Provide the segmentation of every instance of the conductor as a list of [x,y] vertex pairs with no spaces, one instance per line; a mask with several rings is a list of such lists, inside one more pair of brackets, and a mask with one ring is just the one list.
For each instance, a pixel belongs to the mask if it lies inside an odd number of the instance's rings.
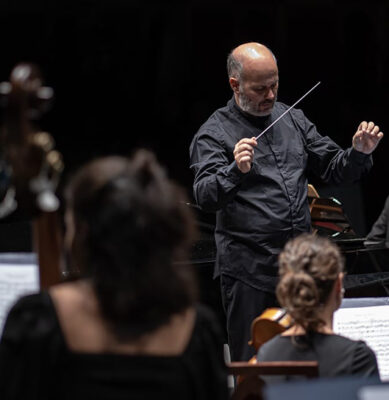
[[307,170],[311,171],[325,182],[339,183],[355,181],[368,172],[372,165],[372,153],[384,135],[373,122],[361,121],[352,139],[352,146],[344,150],[328,137],[320,135],[314,125],[301,110],[293,109],[256,141],[257,136],[289,107],[277,100],[279,78],[276,58],[267,46],[257,43],[245,43],[234,49],[229,55],[227,61],[228,78],[233,95],[225,107],[216,110],[200,128],[194,137],[190,147],[190,166],[194,173],[194,196],[198,205],[205,211],[216,212],[216,224],[215,235],[217,251],[215,275],[220,275],[223,304],[226,312],[228,337],[232,360],[247,360],[255,353],[247,344],[252,320],[265,309],[277,304],[274,293],[278,273],[277,258],[285,243],[291,238],[310,231],[310,214],[307,201]]

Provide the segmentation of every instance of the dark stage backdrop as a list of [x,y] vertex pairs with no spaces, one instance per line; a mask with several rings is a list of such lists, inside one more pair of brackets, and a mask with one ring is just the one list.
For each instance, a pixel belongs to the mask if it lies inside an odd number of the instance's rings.
[[342,194],[346,199],[357,194],[360,206],[355,213],[360,233],[369,228],[380,212],[389,189],[387,182],[389,137],[388,93],[389,49],[389,1],[243,1],[220,1],[40,0],[1,0],[0,5],[0,28],[1,48],[0,79],[5,81],[14,63],[21,61],[33,61],[41,66],[49,84],[55,88],[56,100],[51,113],[45,117],[42,125],[56,137],[57,146],[64,155],[67,175],[82,163],[95,156],[112,153],[129,154],[137,147],[144,146],[155,151],[172,176],[191,191],[192,175],[188,168],[188,148],[192,137],[203,121],[217,108],[224,105],[231,95],[225,70],[225,58],[231,48],[245,41],[259,41],[269,46],[278,58],[280,73],[279,100],[290,104],[320,79],[323,84],[300,104],[307,116],[316,123],[321,134],[330,136],[343,146],[348,146],[359,122],[364,119],[376,121],[388,135],[374,155],[375,165],[368,178],[348,195],[347,188]]

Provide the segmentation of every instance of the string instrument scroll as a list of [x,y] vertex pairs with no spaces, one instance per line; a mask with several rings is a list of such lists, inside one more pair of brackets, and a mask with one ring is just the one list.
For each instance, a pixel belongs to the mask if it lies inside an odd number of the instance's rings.
[[62,156],[54,149],[55,143],[50,134],[41,131],[37,126],[37,122],[43,113],[48,109],[53,98],[53,90],[49,87],[43,86],[43,80],[39,69],[32,64],[22,63],[15,66],[11,73],[9,81],[0,83],[0,103],[3,108],[2,122],[0,130],[0,218],[5,218],[16,211],[27,218],[33,218],[33,226],[34,248],[38,255],[40,274],[40,285],[42,289],[59,282],[61,274],[60,270],[61,237],[58,213],[59,201],[55,193],[63,167]]

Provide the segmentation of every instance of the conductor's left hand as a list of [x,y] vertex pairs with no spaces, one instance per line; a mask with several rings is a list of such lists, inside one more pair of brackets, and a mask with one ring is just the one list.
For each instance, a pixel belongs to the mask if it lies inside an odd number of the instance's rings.
[[353,148],[358,151],[366,154],[370,154],[373,152],[384,135],[379,129],[379,127],[372,122],[367,123],[365,120],[359,126],[357,131],[353,137],[352,142]]

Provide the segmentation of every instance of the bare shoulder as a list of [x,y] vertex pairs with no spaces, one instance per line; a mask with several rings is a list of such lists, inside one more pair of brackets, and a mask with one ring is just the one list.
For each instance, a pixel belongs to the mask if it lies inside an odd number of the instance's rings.
[[85,281],[78,281],[74,282],[60,284],[50,288],[49,293],[51,297],[58,316],[58,319],[66,341],[69,348],[75,351],[98,351],[106,337],[107,328],[99,313],[97,302],[94,292],[90,284]]
[[115,338],[108,325],[100,313],[97,299],[91,284],[87,281],[78,281],[58,285],[51,288],[49,292],[54,304],[58,317],[59,322],[69,349],[76,352],[99,353],[109,352],[127,354],[143,354],[163,356],[181,355],[185,350],[192,335],[196,318],[196,311],[192,307],[179,314],[172,315],[167,324],[161,326],[154,331],[138,339],[125,342],[120,342]]

